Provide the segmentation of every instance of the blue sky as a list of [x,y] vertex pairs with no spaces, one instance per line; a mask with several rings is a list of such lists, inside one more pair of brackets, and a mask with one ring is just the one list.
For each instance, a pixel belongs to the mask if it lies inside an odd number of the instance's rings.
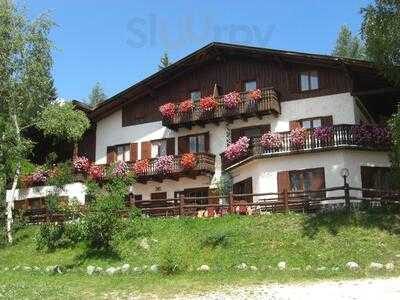
[[372,1],[356,0],[318,1],[314,0],[278,1],[257,0],[249,1],[214,1],[210,0],[196,1],[184,0],[174,1],[96,1],[92,0],[78,1],[31,0],[24,2],[32,18],[43,12],[49,11],[57,25],[51,35],[56,47],[54,54],[54,76],[59,98],[85,100],[96,81],[101,83],[109,97],[152,74],[156,71],[161,54],[167,50],[172,60],[176,61],[212,41],[245,44],[263,47],[315,53],[329,54],[333,48],[339,28],[343,24],[347,24],[355,32],[359,32],[361,20],[360,9]]

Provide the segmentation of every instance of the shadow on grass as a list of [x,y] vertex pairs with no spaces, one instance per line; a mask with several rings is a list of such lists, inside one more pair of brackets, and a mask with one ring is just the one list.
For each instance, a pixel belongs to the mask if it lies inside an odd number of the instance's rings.
[[111,248],[103,249],[95,249],[85,248],[84,252],[78,255],[74,258],[74,263],[70,266],[69,267],[75,266],[79,266],[84,265],[86,261],[97,260],[106,260],[112,262],[116,262],[121,261],[121,257],[117,251]]
[[387,231],[392,234],[400,235],[400,214],[399,209],[385,208],[372,208],[364,210],[348,212],[344,210],[339,210],[331,212],[318,213],[314,216],[309,216],[305,221],[303,225],[304,235],[313,238],[322,229],[326,230],[333,235],[337,235],[340,230],[349,227],[362,227],[367,229],[376,228]]

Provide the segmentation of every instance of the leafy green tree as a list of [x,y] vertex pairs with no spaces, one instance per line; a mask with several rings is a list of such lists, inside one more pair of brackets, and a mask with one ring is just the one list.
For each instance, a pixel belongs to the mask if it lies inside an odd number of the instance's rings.
[[357,35],[353,35],[350,29],[347,25],[343,25],[340,30],[338,34],[338,38],[337,38],[335,47],[332,53],[332,55],[345,58],[358,59],[364,59],[366,58],[365,54],[365,50],[361,40]]
[[91,92],[89,96],[89,101],[91,106],[94,106],[106,100],[107,98],[106,94],[105,94],[103,89],[99,82],[96,82],[95,86],[93,87]]
[[172,63],[169,58],[169,56],[167,52],[164,52],[163,56],[161,57],[159,66],[159,70],[161,70],[167,67],[172,64]]
[[396,86],[400,86],[400,73],[399,69],[400,59],[400,0],[376,0],[374,4],[371,4],[361,10],[363,16],[362,29],[362,36],[365,41],[367,55],[378,67],[384,76]]

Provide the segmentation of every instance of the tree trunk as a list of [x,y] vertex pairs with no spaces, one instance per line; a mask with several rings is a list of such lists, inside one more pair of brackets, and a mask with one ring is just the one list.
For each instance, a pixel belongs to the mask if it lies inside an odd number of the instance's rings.
[[[14,206],[15,193],[20,173],[20,161],[17,161],[16,166],[11,192],[10,198],[7,202],[7,207],[6,211],[7,217],[6,232],[7,230],[7,238],[9,243],[12,243],[13,240],[12,235],[12,227],[13,219],[12,210]],[[11,115],[12,122],[15,127],[15,134],[17,145],[20,146],[21,144],[20,130],[17,117],[15,113]]]

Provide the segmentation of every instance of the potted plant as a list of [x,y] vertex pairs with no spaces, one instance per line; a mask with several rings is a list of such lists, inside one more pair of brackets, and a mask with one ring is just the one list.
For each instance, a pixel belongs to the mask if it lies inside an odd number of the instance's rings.
[[194,169],[197,163],[197,159],[195,154],[191,153],[186,153],[182,155],[180,162],[181,165],[184,170],[189,170]]
[[161,174],[169,174],[173,172],[174,164],[174,156],[172,155],[164,155],[166,156],[161,156],[157,158],[154,164],[154,166],[156,173]]
[[331,144],[333,140],[333,128],[330,126],[323,126],[325,127],[321,127],[314,129],[314,135],[315,139],[321,143],[321,146],[325,146]]
[[306,138],[306,134],[307,132],[305,128],[299,127],[300,128],[296,128],[290,131],[289,137],[290,145],[293,147],[297,149],[303,147],[305,144]]
[[249,147],[250,143],[250,139],[248,137],[244,136],[240,138],[234,143],[232,143],[228,146],[224,152],[224,157],[229,161],[233,161],[245,156],[248,152]]
[[150,163],[148,159],[142,159],[144,160],[139,160],[134,163],[132,169],[133,167],[133,172],[137,175],[142,175],[146,173],[149,169]]
[[200,100],[200,108],[202,112],[202,117],[203,119],[207,119],[212,117],[215,109],[217,108],[218,104],[218,103],[213,97],[209,96],[207,97],[205,97]]
[[260,143],[266,150],[276,150],[280,148],[282,144],[281,137],[279,133],[267,132],[266,133],[262,135]]
[[238,109],[241,98],[240,97],[240,93],[235,91],[233,92],[232,92],[223,96],[223,103],[225,108],[229,110],[233,110]]
[[253,111],[253,112],[257,110],[258,104],[262,98],[262,93],[260,89],[255,89],[257,90],[250,91],[248,92],[247,97],[248,102],[247,106],[247,110],[249,111]]
[[168,120],[171,121],[173,120],[176,115],[176,107],[174,103],[167,103],[165,104],[160,106],[159,109],[160,112],[163,118]]

